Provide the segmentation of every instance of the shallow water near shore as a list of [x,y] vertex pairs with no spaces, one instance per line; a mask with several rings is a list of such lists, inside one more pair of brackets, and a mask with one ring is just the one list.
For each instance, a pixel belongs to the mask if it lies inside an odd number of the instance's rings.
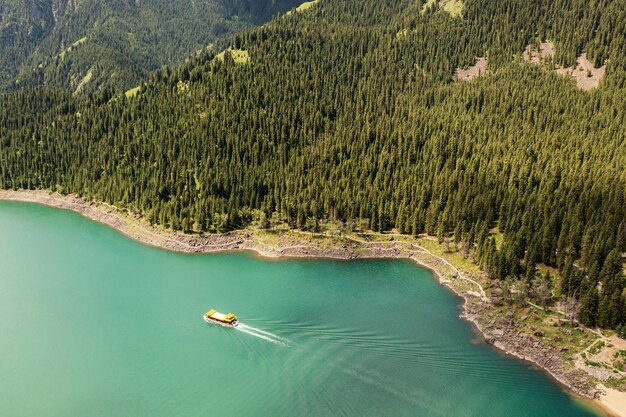
[[[314,259],[264,260],[246,252],[203,255],[177,254],[141,245],[102,225],[87,220],[74,213],[31,204],[0,202],[0,414],[10,416],[237,416],[596,416],[602,414],[566,393],[544,373],[478,342],[470,324],[458,318],[460,300],[440,286],[429,271],[408,261],[388,260],[339,261]],[[202,313],[211,308],[240,315],[241,328],[228,329],[203,322]]]

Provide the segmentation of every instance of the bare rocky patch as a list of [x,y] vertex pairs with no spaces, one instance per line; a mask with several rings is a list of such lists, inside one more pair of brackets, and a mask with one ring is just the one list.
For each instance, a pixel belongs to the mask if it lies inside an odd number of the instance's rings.
[[487,59],[484,57],[478,57],[474,65],[466,69],[457,68],[455,75],[455,80],[466,81],[470,80],[476,77],[484,75],[488,72],[487,65]]
[[540,65],[545,64],[552,61],[555,54],[555,50],[554,45],[550,42],[542,42],[539,46],[538,50],[532,49],[530,45],[526,46],[525,50],[523,54],[523,59],[534,64]]
[[538,50],[534,50],[528,45],[523,54],[523,59],[528,62],[538,65],[544,65],[550,67],[559,74],[573,78],[580,89],[585,90],[590,90],[597,87],[604,76],[606,71],[606,65],[596,68],[587,58],[586,53],[581,54],[578,58],[575,66],[566,68],[560,65],[554,64],[554,60],[555,50],[554,45],[550,42],[542,42],[539,46]]
[[578,57],[576,67],[565,68],[561,67],[556,68],[556,72],[563,75],[568,75],[575,79],[578,87],[584,90],[590,90],[597,87],[604,76],[606,71],[606,64],[596,69],[594,66],[587,58],[585,52],[582,55]]

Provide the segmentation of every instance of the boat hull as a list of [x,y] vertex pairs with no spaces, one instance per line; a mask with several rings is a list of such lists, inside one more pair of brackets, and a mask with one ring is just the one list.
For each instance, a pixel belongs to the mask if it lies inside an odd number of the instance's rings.
[[234,322],[230,323],[223,322],[209,317],[205,315],[203,317],[206,322],[209,323],[216,324],[225,327],[229,327],[231,328],[236,327],[240,324],[239,323],[236,319]]

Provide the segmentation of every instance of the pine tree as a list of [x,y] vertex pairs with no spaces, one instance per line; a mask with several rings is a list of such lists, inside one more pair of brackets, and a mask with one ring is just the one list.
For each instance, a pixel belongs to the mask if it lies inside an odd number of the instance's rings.
[[599,298],[598,293],[597,286],[593,285],[588,285],[588,287],[582,296],[580,300],[578,315],[580,321],[584,324],[590,326],[595,326],[597,318],[598,312],[598,300]]

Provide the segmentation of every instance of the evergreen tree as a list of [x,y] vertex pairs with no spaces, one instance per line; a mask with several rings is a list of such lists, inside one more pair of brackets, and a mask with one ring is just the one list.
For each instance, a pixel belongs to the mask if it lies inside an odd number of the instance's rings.
[[579,320],[584,324],[590,326],[595,326],[597,318],[598,310],[598,291],[596,285],[588,285],[582,296],[580,300],[580,304],[578,314]]

